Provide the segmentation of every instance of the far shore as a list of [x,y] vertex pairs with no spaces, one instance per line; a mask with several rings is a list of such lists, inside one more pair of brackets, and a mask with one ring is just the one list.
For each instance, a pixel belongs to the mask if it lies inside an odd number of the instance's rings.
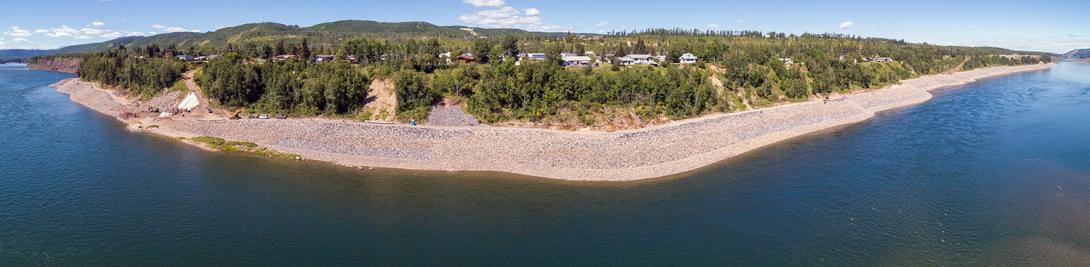
[[[631,181],[669,176],[691,171],[780,141],[831,128],[867,120],[878,112],[920,103],[932,98],[931,90],[965,84],[986,78],[1052,68],[1054,64],[991,67],[949,74],[932,75],[903,81],[895,86],[836,96],[827,101],[817,100],[727,114],[717,114],[638,129],[612,132],[559,130],[478,126],[467,127],[413,126],[368,123],[321,119],[253,119],[229,120],[204,116],[122,119],[121,114],[131,109],[131,100],[75,78],[65,79],[50,86],[68,95],[73,101],[128,123],[129,129],[174,137],[215,136],[230,140],[247,141],[275,150],[299,155],[305,159],[325,161],[347,166],[450,171],[495,171],[554,179],[586,181]],[[162,97],[163,107],[175,104],[170,97]]]

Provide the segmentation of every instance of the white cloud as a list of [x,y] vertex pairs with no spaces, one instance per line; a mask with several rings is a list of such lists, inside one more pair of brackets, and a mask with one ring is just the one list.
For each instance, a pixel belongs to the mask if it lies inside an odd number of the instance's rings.
[[121,32],[111,31],[110,32],[100,35],[100,37],[105,38],[114,39],[112,38],[117,38],[121,36]]
[[54,28],[50,28],[49,33],[45,34],[50,37],[70,37],[80,35],[82,32],[76,29],[70,27],[66,25],[62,25],[61,27]]
[[174,26],[170,26],[159,24],[155,24],[151,25],[152,30],[153,29],[160,30],[160,31],[165,33],[180,32],[201,32],[200,30],[194,29],[188,29],[181,27]]
[[83,28],[79,30],[86,35],[98,35],[103,34],[106,32],[104,30],[95,28]]
[[854,24],[854,22],[850,21],[844,21],[838,25],[838,29],[847,29],[853,26]]
[[459,17],[460,21],[478,24],[490,27],[503,27],[507,28],[538,24],[542,23],[540,16],[522,16],[518,10],[509,6],[505,6],[497,9],[493,9],[481,11],[474,14],[466,14]]
[[463,0],[464,3],[472,5],[476,7],[497,7],[504,6],[505,4],[504,0]]
[[128,36],[143,36],[147,35],[143,32],[137,31],[132,31],[134,32],[129,32],[125,35]]
[[713,23],[712,24],[708,24],[707,27],[709,29],[716,29],[720,27],[720,25]]
[[1090,37],[1077,37],[1064,35],[1062,36],[1029,36],[1007,37],[996,37],[985,39],[974,40],[942,41],[933,42],[937,44],[967,46],[990,46],[999,47],[1016,50],[1033,51],[1042,51],[1056,53],[1065,53],[1072,50],[1090,47]]
[[735,23],[741,23],[744,21],[741,19],[737,19],[736,18]]
[[32,35],[30,31],[22,29],[18,26],[13,26],[9,27],[10,31],[3,32],[3,34],[12,36],[17,37],[24,37]]
[[464,2],[477,7],[487,6],[492,8],[479,11],[474,13],[460,15],[458,19],[461,21],[486,27],[497,28],[519,28],[536,31],[569,31],[574,28],[570,26],[548,25],[543,23],[542,12],[535,8],[528,8],[523,11],[510,6],[505,5],[503,1],[475,0],[465,0]]
[[15,38],[11,41],[18,42],[25,42],[34,43],[25,38],[21,38],[21,37],[19,38]]
[[34,30],[34,33],[48,33],[51,31],[44,29],[38,29]]
[[611,23],[606,21],[602,21],[595,24],[596,29],[597,28],[603,28],[609,25]]
[[105,24],[104,22],[98,21],[94,21],[90,23],[92,24],[90,25],[97,26],[104,26]]
[[72,38],[77,39],[83,40],[84,39],[88,39],[92,38],[92,37],[85,35],[79,35]]

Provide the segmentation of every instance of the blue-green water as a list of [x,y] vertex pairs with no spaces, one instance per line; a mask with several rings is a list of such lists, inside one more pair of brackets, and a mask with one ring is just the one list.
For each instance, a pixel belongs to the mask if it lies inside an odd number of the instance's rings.
[[245,155],[204,152],[162,137],[126,132],[118,122],[76,104],[46,86],[69,75],[4,66],[0,76],[0,265],[371,265],[570,265],[574,264],[645,265],[1086,265],[1090,252],[1090,65],[1071,63],[1046,71],[997,78],[939,92],[931,102],[881,114],[873,120],[784,142],[682,177],[631,183],[566,183],[499,174],[356,170],[314,162],[279,161]]

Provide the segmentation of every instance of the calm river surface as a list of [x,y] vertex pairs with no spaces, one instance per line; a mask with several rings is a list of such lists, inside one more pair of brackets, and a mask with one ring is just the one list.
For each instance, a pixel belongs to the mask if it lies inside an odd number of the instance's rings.
[[205,152],[163,137],[126,132],[119,122],[73,103],[46,85],[71,75],[0,66],[0,265],[80,265],[145,266],[174,265],[575,265],[1084,265],[1090,262],[1090,64],[1064,63],[1051,70],[1003,77],[939,91],[931,102],[880,114],[874,120],[790,140],[680,177],[632,183],[567,183],[500,174],[359,170],[322,163],[273,160],[245,155]]

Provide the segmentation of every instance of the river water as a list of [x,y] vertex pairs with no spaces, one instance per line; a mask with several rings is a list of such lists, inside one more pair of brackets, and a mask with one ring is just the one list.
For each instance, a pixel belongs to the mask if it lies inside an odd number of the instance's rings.
[[937,92],[933,101],[880,114],[873,120],[789,140],[679,177],[628,183],[570,183],[492,173],[458,173],[352,169],[318,162],[274,160],[241,154],[206,152],[163,137],[127,132],[119,122],[73,103],[46,85],[71,75],[2,65],[0,76],[0,265],[466,265],[941,265],[1084,265],[1090,262],[1090,64],[1064,63],[1050,70],[995,78]]

